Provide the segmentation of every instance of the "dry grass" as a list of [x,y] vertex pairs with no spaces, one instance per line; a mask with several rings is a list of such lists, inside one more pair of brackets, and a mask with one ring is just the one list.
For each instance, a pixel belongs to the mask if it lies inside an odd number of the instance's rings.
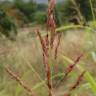
[[[40,48],[40,44],[38,43],[38,39],[36,38],[29,37],[30,32],[20,32],[20,33],[17,38],[17,41],[15,42],[14,43],[5,39],[2,39],[0,46],[1,51],[0,52],[0,59],[1,64],[5,65],[8,64],[12,66],[16,73],[16,74],[20,74],[21,78],[27,82],[29,84],[27,85],[35,86],[37,83],[42,81],[43,79],[44,81],[44,69],[42,63],[43,63],[42,58],[42,52]],[[58,58],[57,61],[59,63],[55,63],[54,67],[58,69],[55,69],[55,73],[58,73],[60,70],[62,73],[65,68],[61,67],[63,66],[62,61],[59,56],[61,53],[73,59],[74,60],[80,53],[84,52],[88,54],[89,53],[94,49],[95,51],[95,45],[91,45],[90,48],[87,47],[89,43],[87,42],[94,42],[92,41],[88,41],[84,40],[86,39],[84,34],[86,33],[82,32],[79,32],[78,34],[77,30],[76,32],[68,31],[65,35],[62,36],[61,43],[62,43],[59,48]],[[8,81],[9,76],[6,77],[7,74],[3,71],[2,78],[0,78],[0,80],[2,83],[2,85],[0,87],[3,87],[4,93],[4,94],[9,94],[10,96],[16,95],[16,86],[18,86],[16,82],[15,81],[10,79]],[[95,77],[96,75],[95,66],[95,62],[88,56],[84,56],[83,60],[85,61],[86,65],[84,65],[88,71],[90,71]],[[45,85],[41,88],[42,90],[42,92],[41,93],[40,89],[36,90],[33,91],[40,95],[38,96],[42,96],[47,92],[47,88]],[[61,94],[62,95],[65,88],[63,86],[65,85],[60,85],[59,89],[56,89],[55,88],[55,93],[59,95]],[[21,87],[20,86],[20,91],[18,94],[18,96],[26,96],[26,92],[23,91]],[[9,93],[8,92],[8,88],[7,86],[10,86],[10,90]],[[85,94],[89,93],[90,91],[89,92],[85,91]],[[92,65],[93,67],[90,67],[90,63]],[[6,88],[5,89],[5,85],[6,83]],[[78,35],[79,33],[81,35]],[[94,34],[93,38],[95,36]],[[7,82],[5,81],[8,80]],[[13,90],[12,92],[10,91]],[[70,35],[71,33],[72,35]],[[69,37],[71,36],[71,38]],[[25,73],[25,77],[24,75]],[[46,91],[45,89],[46,87]],[[58,90],[58,92],[56,91]],[[44,90],[44,94],[43,92]],[[73,46],[74,45],[76,46]],[[1,91],[2,93],[2,90]]]

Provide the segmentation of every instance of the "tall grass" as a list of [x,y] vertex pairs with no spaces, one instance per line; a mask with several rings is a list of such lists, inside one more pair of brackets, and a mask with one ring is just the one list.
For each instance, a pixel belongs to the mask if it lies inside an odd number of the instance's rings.
[[[82,29],[85,31],[85,35],[88,34],[92,34],[93,28],[90,26],[83,26],[81,22],[80,25],[72,25],[64,26],[57,28],[56,27],[54,16],[53,11],[54,13],[55,4],[55,0],[48,0],[47,20],[46,29],[46,31],[43,36],[38,28],[35,28],[34,33],[35,31],[36,36],[33,42],[30,42],[34,44],[28,49],[30,53],[26,54],[26,53],[22,55],[26,55],[24,56],[20,55],[19,58],[23,57],[22,61],[24,62],[19,62],[19,60],[16,58],[11,63],[15,63],[15,61],[17,65],[18,62],[24,64],[25,67],[22,65],[18,67],[17,66],[17,70],[21,72],[20,74],[24,74],[20,77],[18,74],[17,76],[18,72],[14,72],[11,67],[11,66],[15,66],[16,67],[14,64],[10,66],[9,65],[7,67],[5,63],[9,63],[7,62],[9,61],[5,62],[4,61],[5,67],[4,71],[5,70],[9,75],[6,77],[9,78],[12,77],[12,81],[8,83],[15,82],[16,84],[14,87],[12,84],[9,86],[13,87],[15,92],[12,92],[11,96],[27,96],[25,95],[34,96],[56,96],[58,95],[59,96],[57,91],[59,91],[60,86],[63,86],[62,90],[63,90],[62,96],[78,96],[78,91],[80,88],[80,86],[82,90],[85,89],[86,86],[85,85],[92,90],[93,94],[95,94],[94,96],[96,95],[96,84],[95,79],[88,70],[84,67],[82,67],[82,64],[79,64],[82,57],[86,55],[85,53],[84,53],[79,56],[79,53],[76,57],[78,58],[75,60],[71,60],[69,57],[62,55],[63,54],[59,51],[63,51],[60,46],[64,45],[61,42],[63,30],[65,32],[66,30],[75,29]],[[91,8],[94,21],[95,21],[95,16],[93,11],[92,2],[93,1],[89,0],[90,4],[90,8]],[[81,15],[80,11],[77,6],[75,0],[73,0],[75,5],[76,10],[77,10],[80,17],[81,19]],[[1,90],[0,94],[6,96],[4,92],[2,91]],[[5,83],[6,79],[7,78],[2,78],[4,79],[2,84]],[[60,64],[59,61],[63,58],[62,62]],[[35,62],[28,62],[32,59]],[[31,52],[32,50],[37,52],[35,53],[37,54]],[[22,92],[22,88],[27,91]],[[28,46],[27,45],[23,45],[24,48]],[[31,54],[33,54],[29,57],[26,56],[29,55]],[[62,67],[61,70],[57,69],[61,67]],[[4,89],[8,88],[8,87],[4,85],[6,88]],[[19,48],[21,46],[18,44]],[[25,53],[26,50],[23,49]],[[30,60],[29,61],[27,60],[26,59],[26,58]],[[26,78],[27,80],[25,84],[25,82]],[[13,57],[11,56],[10,56],[11,59]],[[72,82],[68,82],[71,81],[72,79]],[[32,83],[37,82],[34,84]],[[17,40],[17,43],[20,43],[18,42]],[[23,70],[23,71],[20,70],[24,69]],[[38,52],[41,51],[40,53]],[[28,86],[30,85],[31,87]],[[26,94],[23,93],[25,92]],[[39,37],[39,41],[38,39]],[[36,46],[35,44],[36,42]],[[34,47],[35,45],[35,49]],[[30,71],[29,69],[30,67]],[[38,81],[37,79],[38,77]]]

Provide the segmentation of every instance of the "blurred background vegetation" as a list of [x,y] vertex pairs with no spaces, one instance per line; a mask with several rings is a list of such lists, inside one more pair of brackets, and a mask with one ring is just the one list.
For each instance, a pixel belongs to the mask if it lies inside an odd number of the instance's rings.
[[[28,25],[32,25],[36,24],[41,25],[45,25],[46,23],[47,15],[46,17],[47,8],[47,4],[45,3],[36,2],[35,0],[27,0],[29,1],[23,0],[15,0],[9,1],[11,0],[0,1],[0,30],[2,30],[2,33],[6,35],[8,37],[10,33],[10,31],[8,34],[8,31],[13,30],[15,35],[17,34],[16,29],[16,27],[22,27]],[[75,0],[76,1],[74,4],[74,0],[73,0],[65,0],[61,2],[57,1],[55,9],[54,14],[57,25],[58,26],[65,25],[69,23],[78,24],[82,23],[80,24],[86,25],[96,17],[96,0],[92,0],[92,5],[93,9],[91,9],[90,0]]]

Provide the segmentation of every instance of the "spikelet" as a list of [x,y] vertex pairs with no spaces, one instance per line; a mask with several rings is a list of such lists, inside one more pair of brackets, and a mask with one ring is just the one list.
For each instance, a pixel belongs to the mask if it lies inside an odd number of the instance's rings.
[[55,20],[53,12],[55,7],[55,0],[49,0],[48,6],[48,10],[47,15],[48,13],[47,18],[47,30],[50,31],[50,44],[51,48],[53,48],[54,38],[55,40],[56,31],[55,33],[56,25]]
[[63,77],[55,86],[57,88],[67,77],[73,70],[76,65],[79,61],[83,55],[79,55],[81,56],[78,56],[76,60],[75,59],[74,64],[71,64],[66,68],[65,73]]
[[56,40],[58,40],[55,48],[55,56],[54,54],[55,58],[55,61],[57,59],[58,49],[60,44],[61,34],[60,32],[59,34],[56,35],[58,35],[58,39]]
[[11,68],[5,67],[6,72],[11,76],[12,76],[12,78],[18,82],[27,92],[30,96],[36,96],[29,86],[28,87],[28,83],[27,85],[23,80],[22,81],[20,77],[11,70]]
[[71,91],[77,88],[80,84],[80,83],[82,80],[85,73],[85,71],[83,71],[78,77],[75,83],[70,89]]

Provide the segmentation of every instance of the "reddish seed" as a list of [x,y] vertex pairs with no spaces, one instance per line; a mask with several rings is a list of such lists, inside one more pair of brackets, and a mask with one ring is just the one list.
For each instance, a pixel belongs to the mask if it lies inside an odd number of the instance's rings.
[[49,0],[48,10],[47,21],[47,30],[50,31],[50,36],[51,34],[50,39],[50,44],[51,48],[53,48],[53,44],[55,37],[55,32],[56,26],[54,18],[54,14],[53,13],[55,6],[55,0]]
[[59,46],[60,45],[61,33],[58,34],[58,38],[57,41],[58,39],[57,44],[55,48],[55,59],[57,59],[57,55]]
[[31,87],[30,89],[29,86],[22,80],[21,79],[17,74],[13,73],[13,72],[10,68],[6,67],[5,68],[6,72],[10,75],[11,75],[13,79],[14,79],[27,91],[30,96],[36,96],[32,90],[31,91]]
[[70,73],[71,71],[72,73],[72,71],[81,58],[83,56],[81,55],[75,60],[74,64],[69,65],[67,68],[66,68],[64,77],[58,82],[60,83],[57,83],[55,87],[58,87],[61,83],[62,82],[63,82]]
[[81,73],[80,76],[79,75],[75,83],[70,89],[71,90],[73,90],[77,88],[80,84],[80,83],[82,80],[85,73],[85,71]]

